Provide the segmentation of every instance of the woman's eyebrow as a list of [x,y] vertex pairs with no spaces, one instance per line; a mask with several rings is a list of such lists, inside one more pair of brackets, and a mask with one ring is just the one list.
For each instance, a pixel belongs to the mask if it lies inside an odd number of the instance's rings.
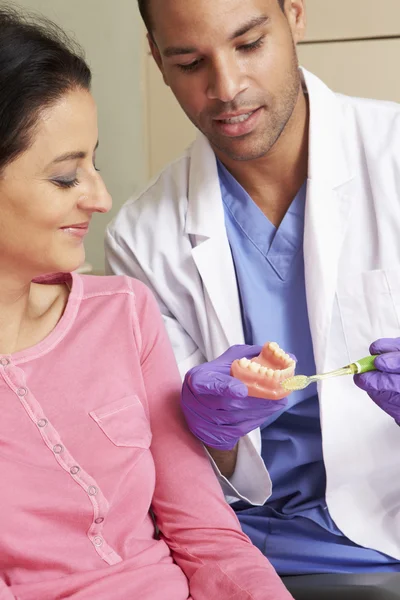
[[[83,151],[74,151],[72,152],[68,152],[61,155],[53,160],[50,164],[58,163],[70,160],[84,159],[87,155],[87,153]],[[99,145],[99,141],[97,141],[94,151],[96,151]]]

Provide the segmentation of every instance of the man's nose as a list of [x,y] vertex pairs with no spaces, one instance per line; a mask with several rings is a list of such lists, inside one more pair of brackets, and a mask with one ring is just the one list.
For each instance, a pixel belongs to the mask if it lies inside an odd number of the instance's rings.
[[243,91],[246,86],[245,77],[234,58],[230,56],[230,58],[219,59],[210,69],[210,76],[207,94],[208,98],[214,100],[218,100],[225,103],[233,101],[239,93]]

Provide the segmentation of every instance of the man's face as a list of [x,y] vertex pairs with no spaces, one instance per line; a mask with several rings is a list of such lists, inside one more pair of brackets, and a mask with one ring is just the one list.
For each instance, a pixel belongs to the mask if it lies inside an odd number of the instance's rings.
[[233,160],[252,160],[266,155],[281,135],[293,112],[299,96],[300,80],[295,45],[303,35],[305,22],[303,0],[286,0],[285,15],[275,0],[149,0],[153,38],[150,42],[153,55],[163,75],[166,84],[170,87],[187,116],[198,129],[203,132],[215,149]]

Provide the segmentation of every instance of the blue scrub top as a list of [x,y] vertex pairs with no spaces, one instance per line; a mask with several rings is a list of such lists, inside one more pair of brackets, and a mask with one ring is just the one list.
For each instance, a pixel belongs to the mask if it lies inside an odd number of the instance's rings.
[[[273,486],[273,494],[263,507],[251,507],[242,501],[234,505],[243,529],[253,542],[268,558],[280,575],[319,573],[369,572],[378,571],[400,571],[400,563],[378,552],[358,546],[346,538],[336,526],[329,513],[325,499],[326,477],[323,459],[318,397],[315,383],[304,390],[292,393],[288,399],[288,407],[268,420],[261,429],[262,441],[262,457],[270,474]],[[315,374],[314,357],[306,304],[303,246],[306,182],[302,187],[289,208],[279,228],[273,225],[224,166],[218,160],[218,170],[225,215],[225,222],[238,282],[246,344],[263,344],[267,341],[275,341],[286,351],[297,355],[297,373]]]

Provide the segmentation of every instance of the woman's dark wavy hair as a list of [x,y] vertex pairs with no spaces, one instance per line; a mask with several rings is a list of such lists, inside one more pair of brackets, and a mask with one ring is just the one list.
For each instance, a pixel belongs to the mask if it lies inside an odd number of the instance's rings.
[[[146,27],[146,28],[150,35],[152,30],[151,19],[149,9],[149,1],[151,0],[138,0],[138,5],[140,13]],[[285,0],[277,0],[282,10],[284,10],[284,6]]]
[[84,59],[82,49],[74,42],[54,23],[43,17],[24,13],[11,7],[0,7],[0,171],[30,146],[36,126],[40,120],[40,112],[53,104],[69,91],[76,89],[90,90],[91,82],[91,72]]

